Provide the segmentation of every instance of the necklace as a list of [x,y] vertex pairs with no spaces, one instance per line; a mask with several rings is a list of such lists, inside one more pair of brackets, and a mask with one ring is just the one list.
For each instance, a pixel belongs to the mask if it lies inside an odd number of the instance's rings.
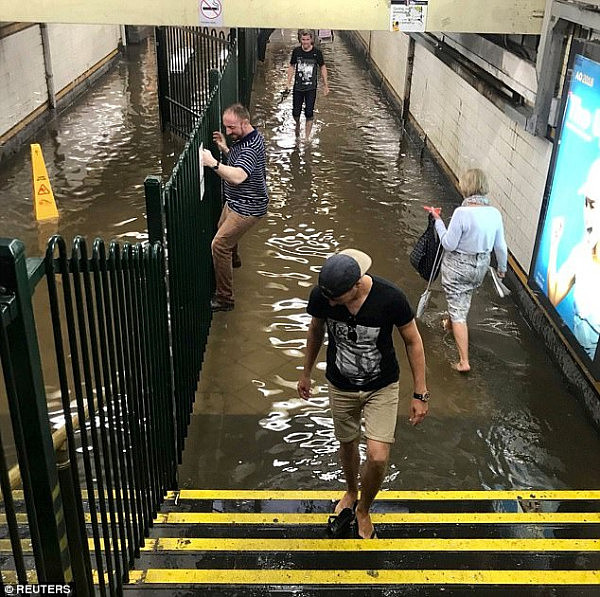
[[473,195],[464,199],[461,206],[472,206],[474,205],[478,206],[482,206],[489,205],[489,200],[487,197],[479,195]]

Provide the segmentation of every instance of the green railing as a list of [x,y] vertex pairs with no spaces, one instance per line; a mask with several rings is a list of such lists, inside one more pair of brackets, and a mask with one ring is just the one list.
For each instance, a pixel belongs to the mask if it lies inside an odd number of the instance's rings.
[[[196,127],[210,101],[214,84],[211,73],[222,74],[228,78],[224,85],[227,97],[222,97],[222,105],[226,106],[239,101],[249,108],[254,74],[256,69],[258,29],[243,28],[231,29],[228,34],[199,27],[157,27],[156,31],[159,105],[162,129],[174,132],[186,140]],[[236,65],[227,69],[225,64]]]
[[181,453],[195,393],[200,368],[211,322],[210,298],[214,290],[214,279],[210,244],[214,235],[222,205],[220,179],[212,175],[205,176],[199,162],[200,147],[205,147],[217,151],[212,139],[213,131],[219,130],[222,108],[235,102],[237,95],[237,63],[232,53],[221,75],[211,70],[212,92],[207,106],[178,160],[170,179],[162,188],[158,177],[148,177],[145,182],[150,241],[162,241],[168,254],[168,272],[171,319],[173,369],[176,400],[178,449]]
[[[150,176],[145,180],[149,242],[132,245],[94,241],[90,250],[84,238],[76,236],[70,249],[59,235],[49,239],[45,258],[26,258],[24,245],[16,239],[0,239],[0,354],[19,470],[10,469],[4,449],[9,438],[0,436],[0,486],[12,552],[0,562],[0,592],[5,582],[74,583],[77,595],[120,595],[167,490],[177,486],[177,465],[182,453],[211,321],[210,298],[215,287],[210,246],[222,206],[220,179],[213,175],[204,176],[198,160],[201,145],[216,152],[211,133],[220,128],[222,108],[239,100],[237,53],[230,52],[219,70],[210,70],[210,93],[171,176],[164,186],[159,178]],[[55,347],[55,367],[62,409],[52,417],[62,421],[57,431],[50,424],[32,303],[33,292],[45,279]],[[18,525],[21,501],[27,511],[27,531]],[[22,546],[23,537],[30,539],[33,554]]]

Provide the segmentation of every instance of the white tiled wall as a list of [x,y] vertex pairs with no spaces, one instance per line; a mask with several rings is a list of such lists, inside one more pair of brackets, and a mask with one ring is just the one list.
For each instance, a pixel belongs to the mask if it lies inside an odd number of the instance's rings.
[[[48,99],[41,36],[39,26],[32,26],[0,40],[0,137],[21,122]],[[48,30],[54,79],[55,92],[57,93],[91,68],[118,47],[121,27],[114,25],[49,25]]]
[[0,136],[5,133],[35,110],[47,100],[46,84],[40,30],[36,25],[25,29],[11,36],[0,39]]
[[432,144],[457,176],[469,167],[480,167],[488,173],[490,184],[490,200],[503,212],[509,248],[523,269],[528,272],[533,251],[537,225],[552,148],[550,141],[531,135],[478,92],[425,48],[417,43],[411,91],[411,113],[428,137],[428,142]]
[[118,45],[120,37],[120,27],[112,25],[68,25],[54,24],[48,26],[55,85],[55,89],[57,93],[91,68],[114,50]]

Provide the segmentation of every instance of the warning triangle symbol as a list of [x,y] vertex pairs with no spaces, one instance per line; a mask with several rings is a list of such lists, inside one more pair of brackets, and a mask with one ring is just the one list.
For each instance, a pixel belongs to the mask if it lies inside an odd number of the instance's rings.
[[50,194],[50,191],[46,185],[42,183],[39,187],[38,190],[37,194],[40,195],[46,195]]

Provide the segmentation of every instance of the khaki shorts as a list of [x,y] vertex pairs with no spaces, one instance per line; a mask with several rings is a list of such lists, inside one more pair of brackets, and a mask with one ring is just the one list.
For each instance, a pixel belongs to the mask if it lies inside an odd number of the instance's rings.
[[378,390],[366,391],[343,391],[329,383],[329,396],[334,425],[335,437],[342,443],[349,443],[359,438],[361,430],[361,413],[364,417],[365,423],[365,438],[391,444],[395,441],[394,435],[396,424],[399,399],[399,383],[395,382]]

